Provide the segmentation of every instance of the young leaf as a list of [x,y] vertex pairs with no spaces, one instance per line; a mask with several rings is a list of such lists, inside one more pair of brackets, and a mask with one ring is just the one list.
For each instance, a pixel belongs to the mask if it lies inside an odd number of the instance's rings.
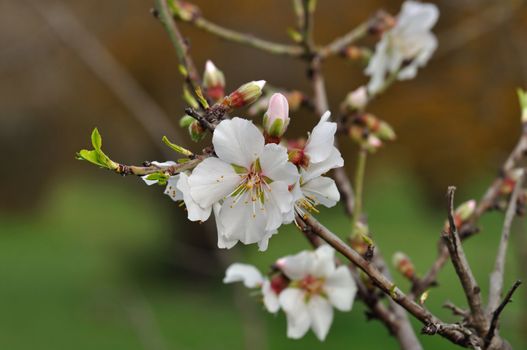
[[171,143],[166,136],[163,136],[162,141],[169,147],[175,151],[186,156],[192,156],[193,154],[192,152],[178,145]]
[[91,137],[92,144],[95,150],[100,150],[102,146],[102,138],[97,128],[94,128],[92,132]]

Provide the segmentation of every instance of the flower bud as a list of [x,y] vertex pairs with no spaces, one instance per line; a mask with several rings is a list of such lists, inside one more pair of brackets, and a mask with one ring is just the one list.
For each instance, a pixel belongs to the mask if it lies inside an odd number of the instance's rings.
[[380,121],[378,127],[377,131],[375,133],[381,140],[390,141],[392,141],[396,139],[396,135],[392,127],[387,123],[383,121]]
[[368,101],[368,98],[367,89],[365,86],[361,86],[348,94],[345,100],[346,107],[351,111],[362,110],[366,105]]
[[223,98],[225,94],[225,78],[223,72],[216,67],[212,61],[208,60],[206,63],[203,78],[203,84],[205,88],[207,95],[214,100],[217,101]]
[[222,101],[222,103],[230,108],[239,108],[253,103],[261,96],[263,88],[266,82],[263,79],[258,81],[253,81],[240,86],[237,90],[233,92]]
[[178,1],[173,1],[171,5],[171,9],[175,17],[180,20],[185,21],[190,21],[200,16],[200,9],[196,5],[189,3],[185,1],[177,0]]
[[455,212],[455,218],[459,220],[460,222],[459,224],[456,222],[457,225],[463,223],[469,219],[472,215],[474,212],[476,208],[476,201],[474,200],[470,200],[463,203],[459,206],[458,207]]
[[267,111],[264,115],[263,120],[263,125],[266,135],[271,137],[278,138],[282,137],[286,130],[290,121],[289,114],[289,107],[287,99],[285,96],[279,93],[275,93],[270,98],[268,107]]
[[414,266],[409,257],[405,254],[401,252],[397,252],[393,254],[392,262],[394,266],[397,270],[399,272],[404,276],[409,279],[413,279],[415,276],[415,270]]
[[205,131],[198,121],[195,121],[190,124],[188,128],[190,136],[193,141],[197,142],[201,141],[204,137],[205,135]]
[[527,123],[527,92],[521,89],[518,89],[518,93],[519,101],[521,109],[521,119],[522,123]]

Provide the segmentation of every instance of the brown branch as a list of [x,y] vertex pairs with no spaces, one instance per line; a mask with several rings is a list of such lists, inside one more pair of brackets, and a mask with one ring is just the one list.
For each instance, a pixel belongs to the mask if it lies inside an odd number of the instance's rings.
[[450,301],[446,301],[443,305],[443,307],[452,311],[453,315],[460,316],[461,316],[465,319],[467,319],[470,317],[470,313],[468,311],[461,308],[457,306],[451,302]]
[[498,250],[496,257],[494,269],[490,277],[490,286],[488,303],[487,307],[487,311],[490,312],[498,306],[503,287],[505,267],[505,261],[508,245],[512,222],[516,214],[517,204],[517,200],[522,187],[525,175],[523,169],[522,172],[516,183],[510,199],[503,226],[501,238]]
[[347,47],[351,45],[355,42],[367,35],[370,23],[370,21],[366,21],[353,29],[346,34],[334,40],[330,43],[319,50],[319,54],[322,59],[324,59],[332,55],[335,55],[340,53]]
[[517,288],[521,285],[522,281],[517,280],[508,292],[503,300],[496,309],[493,313],[489,329],[486,335],[484,340],[485,348],[490,344],[495,334],[498,324],[499,318],[501,314],[509,302],[512,302],[512,297]]
[[372,264],[366,260],[358,253],[350,247],[336,235],[330,231],[311,216],[303,218],[297,217],[297,220],[303,221],[311,227],[312,231],[343,255],[353,264],[365,272],[376,286],[399,305],[401,306],[425,325],[422,331],[426,334],[439,334],[456,344],[467,347],[480,343],[480,339],[463,326],[446,324],[432,314],[425,308],[414,301],[406,295],[398,288]]
[[455,187],[451,186],[447,190],[448,208],[448,212],[449,230],[442,232],[442,238],[445,242],[450,254],[450,258],[464,290],[471,313],[475,327],[481,334],[487,327],[487,321],[484,314],[482,306],[481,291],[476,281],[464,252],[454,218],[454,197]]
[[168,166],[159,166],[148,163],[144,166],[139,166],[120,164],[114,170],[117,174],[124,175],[124,176],[129,175],[142,176],[160,172],[168,173],[170,175],[174,175],[184,171],[193,169],[203,160],[209,156],[207,153],[203,155],[195,156],[195,158],[179,164]]

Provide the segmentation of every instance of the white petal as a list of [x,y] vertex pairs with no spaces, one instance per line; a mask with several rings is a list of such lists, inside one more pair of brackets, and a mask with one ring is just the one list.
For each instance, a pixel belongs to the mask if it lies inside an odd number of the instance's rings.
[[333,309],[330,303],[324,298],[317,295],[313,295],[310,299],[308,303],[308,310],[311,320],[311,327],[318,339],[321,341],[325,340],[328,333],[333,320]]
[[335,252],[333,248],[326,244],[322,245],[314,252],[313,263],[311,266],[310,274],[316,277],[321,277],[325,278],[329,276],[334,273],[335,269],[335,263],[334,256]]
[[264,175],[275,181],[284,181],[289,185],[295,183],[299,176],[297,169],[293,164],[288,161],[287,149],[281,145],[273,144],[266,144],[260,158],[260,164]]
[[350,311],[357,291],[357,287],[348,268],[345,266],[339,266],[326,280],[324,289],[332,305],[340,311]]
[[236,245],[236,244],[239,241],[235,239],[233,240],[228,239],[225,235],[225,230],[223,226],[220,221],[219,214],[219,213],[221,209],[221,204],[217,203],[216,202],[213,206],[213,210],[216,224],[218,239],[218,248],[223,249],[229,249]]
[[334,146],[331,151],[329,156],[324,161],[317,163],[310,163],[307,169],[303,170],[301,175],[303,183],[312,179],[320,176],[326,173],[332,169],[338,168],[344,166],[344,161],[339,150]]
[[374,55],[372,56],[366,69],[365,70],[365,74],[371,77],[370,81],[368,84],[368,91],[370,95],[376,94],[381,88],[384,84],[388,63],[389,58],[388,53],[388,39],[386,33],[381,40],[376,44]]
[[313,267],[314,259],[314,253],[309,251],[302,251],[302,252],[279,259],[278,264],[281,269],[288,278],[292,280],[298,280],[302,279],[308,275],[312,271]]
[[228,163],[249,168],[254,161],[261,155],[264,147],[264,138],[262,134],[258,129],[251,121],[236,117],[230,120],[224,120],[218,124],[213,134],[212,142],[216,153],[220,159]]
[[309,157],[309,162],[317,163],[326,159],[330,154],[332,150],[334,142],[334,136],[337,129],[336,123],[326,121],[329,117],[326,113],[317,125],[313,129],[306,144],[304,151]]
[[180,177],[180,174],[176,174],[178,175],[172,176],[168,179],[166,188],[165,189],[164,194],[168,195],[173,201],[178,201],[183,200],[184,196],[182,192],[177,187],[178,182]]
[[177,165],[177,163],[173,161],[168,161],[162,162],[152,161],[151,164],[158,167],[167,167]]
[[295,288],[287,288],[280,293],[279,298],[280,305],[286,314],[287,318],[287,335],[289,338],[298,339],[305,335],[309,329],[311,321],[307,307],[304,300],[306,296],[302,290]]
[[209,218],[212,210],[212,206],[210,206],[203,208],[196,203],[192,197],[190,193],[190,187],[188,181],[189,178],[187,174],[183,173],[180,173],[180,178],[177,184],[177,189],[183,194],[183,198],[188,214],[188,219],[191,221],[200,221],[204,222]]
[[[277,207],[279,211],[280,215],[289,211],[293,205],[293,197],[292,193],[288,190],[289,186],[284,182],[280,181],[277,181],[270,184],[268,191],[265,192],[269,194],[270,203],[269,204]],[[267,229],[271,229],[270,227]]]
[[234,263],[227,268],[223,283],[242,282],[248,288],[255,288],[261,286],[264,281],[264,279],[262,275],[258,269],[251,265],[239,263]]
[[329,208],[334,206],[340,199],[340,194],[335,183],[333,179],[326,177],[320,176],[309,181],[301,186],[302,191],[306,197],[310,198],[314,198],[317,202]]
[[269,241],[272,236],[278,233],[277,229],[266,233],[262,239],[257,243],[258,245],[258,250],[262,252],[267,250]]
[[265,279],[262,286],[263,300],[265,306],[268,311],[272,313],[275,313],[279,311],[280,306],[278,298],[278,295],[272,290],[270,282],[268,279]]
[[220,221],[224,229],[224,237],[230,240],[238,240],[245,244],[250,244],[259,242],[265,237],[268,232],[266,229],[268,217],[265,207],[262,208],[259,201],[253,202],[248,191],[235,201],[232,197],[227,198],[222,205],[220,212]]
[[158,183],[158,180],[149,180],[148,177],[150,175],[145,175],[141,177],[144,182],[149,186],[150,186],[154,184]]
[[413,33],[421,31],[428,31],[434,26],[438,19],[439,15],[439,11],[436,5],[429,3],[423,3],[416,1],[404,1],[402,8],[397,20],[398,22],[396,27],[403,27],[406,34],[407,33]]
[[240,181],[240,176],[236,174],[231,165],[217,158],[212,157],[204,160],[194,169],[189,179],[190,193],[192,197],[201,207],[205,208],[229,195],[236,187]]

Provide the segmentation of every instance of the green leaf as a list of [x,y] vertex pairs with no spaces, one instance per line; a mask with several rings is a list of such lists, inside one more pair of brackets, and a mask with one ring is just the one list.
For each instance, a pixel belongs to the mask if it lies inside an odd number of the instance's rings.
[[209,107],[209,105],[202,92],[200,88],[198,87],[195,91],[196,95],[198,98],[200,104],[204,109],[208,109]]
[[183,99],[186,101],[188,105],[194,109],[198,109],[200,107],[198,102],[196,100],[192,95],[186,86],[185,86],[183,90]]
[[192,152],[186,149],[181,146],[175,144],[169,141],[167,137],[165,136],[163,136],[162,141],[169,147],[175,151],[186,156],[192,156],[193,154]]
[[179,66],[179,70],[181,74],[184,78],[187,78],[188,76],[188,72],[187,68],[183,65],[180,64]]
[[102,146],[102,138],[97,128],[94,128],[93,132],[92,130],[91,138],[92,144],[95,150],[100,150]]
[[194,118],[188,115],[183,115],[185,116],[181,117],[179,123],[180,127],[184,128],[188,128],[192,122],[196,121],[195,120]]
[[287,33],[292,40],[297,43],[300,43],[302,40],[302,34],[296,30],[292,28],[288,28],[287,31]]
[[162,186],[166,185],[168,180],[170,177],[170,175],[163,173],[159,172],[161,173],[155,173],[149,174],[146,178],[147,180],[156,181],[157,181],[157,184]]

